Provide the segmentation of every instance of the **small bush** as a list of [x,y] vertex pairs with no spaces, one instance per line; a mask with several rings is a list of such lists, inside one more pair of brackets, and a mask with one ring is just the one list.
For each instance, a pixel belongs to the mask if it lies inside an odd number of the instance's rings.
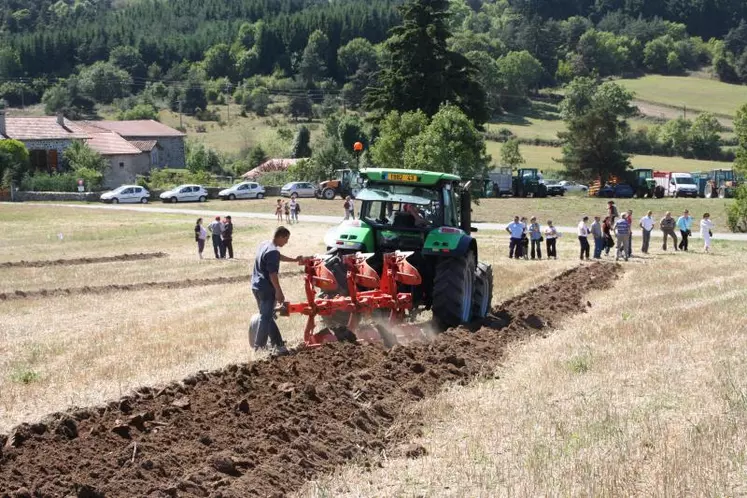
[[728,220],[728,225],[733,232],[747,232],[747,185],[738,186],[734,196],[735,198],[733,203],[729,207],[727,212]]
[[77,181],[79,177],[76,173],[68,172],[69,173],[53,174],[38,173],[34,175],[25,175],[20,185],[20,189],[24,191],[47,192],[77,192]]
[[36,381],[40,380],[40,375],[35,371],[29,368],[17,368],[11,375],[11,380],[14,382],[24,384],[29,384]]

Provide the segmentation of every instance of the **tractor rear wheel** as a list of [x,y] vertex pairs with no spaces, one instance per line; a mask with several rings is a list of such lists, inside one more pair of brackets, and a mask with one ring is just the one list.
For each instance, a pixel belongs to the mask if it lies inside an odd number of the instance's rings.
[[432,308],[434,317],[439,325],[444,328],[453,327],[469,322],[472,314],[472,299],[475,280],[476,264],[474,252],[470,251],[463,257],[443,258],[436,266],[433,289]]
[[475,284],[473,298],[472,311],[473,319],[482,319],[486,317],[490,311],[492,299],[493,283],[493,276],[492,267],[484,263],[478,263],[475,276]]

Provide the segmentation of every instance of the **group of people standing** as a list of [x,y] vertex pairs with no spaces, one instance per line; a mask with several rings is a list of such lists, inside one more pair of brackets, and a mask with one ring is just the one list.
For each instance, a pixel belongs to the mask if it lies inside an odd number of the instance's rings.
[[233,259],[234,255],[232,243],[233,233],[233,226],[231,216],[225,216],[222,220],[220,216],[216,216],[214,220],[209,224],[207,228],[203,227],[203,218],[198,218],[194,228],[195,238],[198,248],[198,257],[203,260],[203,252],[206,240],[209,235],[212,239],[214,252],[216,259],[225,259],[228,254],[228,259]]
[[556,246],[557,240],[561,235],[553,224],[552,220],[548,220],[547,225],[543,233],[540,225],[537,221],[536,217],[531,217],[528,223],[526,217],[515,216],[514,221],[507,226],[506,230],[510,235],[509,258],[524,259],[529,259],[531,254],[531,259],[542,259],[542,243],[544,240],[546,247],[546,253],[548,258],[557,259],[557,251]]
[[289,224],[298,223],[298,216],[301,211],[301,207],[295,194],[291,196],[290,201],[284,201],[278,198],[275,211],[276,218],[278,223],[283,223],[283,218]]
[[[611,249],[615,248],[616,260],[622,258],[627,261],[633,254],[633,233],[635,229],[633,219],[633,211],[629,210],[620,216],[614,201],[608,201],[607,217],[594,216],[594,221],[589,224],[589,216],[584,216],[577,225],[577,232],[580,260],[601,259],[602,254],[609,255]],[[509,258],[542,259],[542,242],[545,242],[547,257],[557,259],[557,240],[561,235],[550,219],[547,223],[547,227],[543,230],[535,217],[530,218],[515,216],[514,221],[505,228],[510,235]],[[663,235],[662,250],[668,251],[668,239],[672,238],[674,251],[688,251],[689,241],[695,221],[687,209],[676,220],[669,211],[658,222],[658,226]],[[641,252],[648,255],[651,239],[651,235],[657,224],[652,211],[648,211],[638,222],[642,238]],[[708,213],[704,213],[699,223],[699,230],[704,243],[704,252],[710,252],[713,224]],[[593,238],[594,248],[592,253],[589,236]],[[679,240],[675,230],[680,232]]]
[[[589,218],[585,216],[578,224],[577,231],[580,247],[580,259],[589,259],[589,247],[588,236],[592,235],[594,239],[594,259],[600,259],[603,251],[607,256],[612,248],[616,248],[616,260],[622,258],[627,261],[633,255],[633,235],[634,231],[633,210],[628,210],[621,216],[614,202],[609,200],[607,214],[603,221],[599,216],[594,216],[594,222],[587,226]],[[675,219],[669,211],[658,221],[658,226],[663,235],[662,250],[667,251],[669,238],[673,239],[673,251],[688,251],[694,220],[686,208],[680,217]],[[653,212],[649,210],[638,222],[642,238],[641,253],[649,254],[651,235],[657,223],[653,216]],[[710,218],[710,214],[705,212],[699,224],[705,252],[710,251],[713,224]],[[680,237],[679,242],[675,229],[680,230]],[[613,240],[613,233],[617,241]]]

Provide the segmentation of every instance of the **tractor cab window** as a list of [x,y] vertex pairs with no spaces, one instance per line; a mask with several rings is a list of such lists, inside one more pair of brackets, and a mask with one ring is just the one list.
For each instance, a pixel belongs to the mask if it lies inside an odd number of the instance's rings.
[[361,219],[375,225],[383,225],[395,228],[425,228],[440,225],[440,205],[438,192],[418,187],[395,185],[386,185],[363,189],[355,198],[363,202],[360,214]]
[[443,186],[443,199],[444,225],[455,227],[459,226],[459,205],[460,201],[459,196],[459,189],[453,187],[450,183]]

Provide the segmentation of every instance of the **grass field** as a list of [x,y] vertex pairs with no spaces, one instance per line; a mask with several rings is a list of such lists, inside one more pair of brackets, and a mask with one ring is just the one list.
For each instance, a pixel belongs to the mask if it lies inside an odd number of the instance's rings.
[[739,85],[726,84],[716,80],[696,77],[678,76],[647,75],[641,78],[633,79],[622,79],[617,82],[636,93],[634,98],[647,102],[655,103],[682,109],[684,105],[690,110],[711,112],[726,117],[734,116],[738,108],[747,102],[747,87]]
[[309,484],[298,496],[326,497],[383,496],[738,496],[747,492],[744,461],[747,436],[747,317],[742,311],[747,294],[747,273],[733,271],[733,265],[747,265],[747,251],[743,246],[708,258],[695,254],[663,257],[627,264],[624,275],[613,288],[591,296],[589,312],[572,318],[546,339],[529,341],[512,349],[507,362],[496,369],[494,379],[444,391],[437,399],[425,402],[409,415],[424,422],[423,435],[416,443],[425,447],[426,456],[416,459],[388,458],[380,468],[365,469],[352,465],[331,476]]
[[[308,485],[299,496],[331,496],[658,495],[736,495],[745,491],[744,459],[747,436],[747,338],[739,332],[747,327],[743,304],[747,294],[747,273],[733,271],[747,264],[747,245],[716,241],[713,254],[705,255],[695,241],[691,253],[661,253],[655,243],[651,255],[632,259],[614,288],[589,296],[589,312],[569,320],[547,338],[518,344],[497,368],[495,378],[449,389],[402,417],[418,417],[425,425],[419,443],[429,454],[418,460],[388,459],[381,468],[347,467]],[[246,339],[247,323],[256,306],[245,283],[216,286],[195,286],[166,290],[128,290],[97,294],[0,300],[0,431],[72,405],[84,406],[114,399],[141,385],[159,385],[197,371],[255,359]],[[0,241],[0,263],[163,251],[167,258],[140,261],[31,268],[0,267],[1,292],[201,278],[249,274],[255,245],[269,236],[276,222],[237,219],[235,238],[237,261],[197,260],[192,230],[194,215],[82,210],[27,204],[2,207],[0,218],[6,234]],[[519,261],[506,259],[507,235],[491,231],[477,233],[481,257],[495,268],[494,304],[504,301],[578,264],[574,239],[560,239],[558,261]],[[286,255],[321,252],[323,225],[294,224]],[[300,299],[302,292],[297,266],[282,265],[281,280],[289,299]],[[292,346],[300,341],[303,319],[278,319],[283,335]],[[574,219],[577,199],[556,199],[554,218]],[[488,214],[503,200],[479,206]],[[339,204],[316,201],[314,209]],[[514,200],[504,200],[513,212]],[[219,204],[237,206],[247,201]]]

